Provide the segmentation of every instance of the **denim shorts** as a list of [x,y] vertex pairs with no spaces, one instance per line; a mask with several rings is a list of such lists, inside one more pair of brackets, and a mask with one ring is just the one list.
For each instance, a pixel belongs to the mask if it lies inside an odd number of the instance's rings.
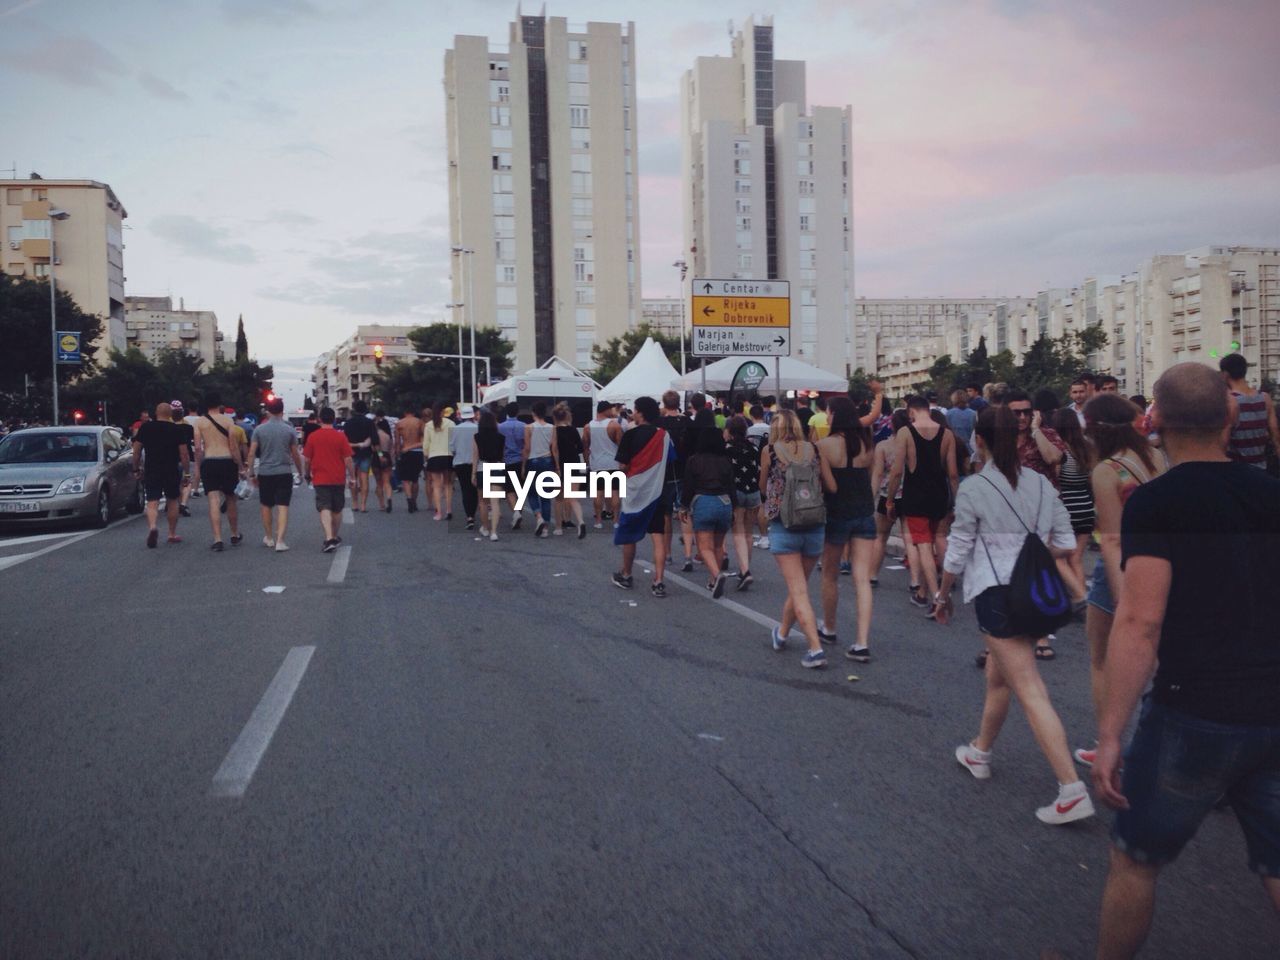
[[818,557],[822,554],[824,542],[824,527],[820,525],[807,530],[797,531],[788,531],[778,519],[769,522],[768,531],[770,553],[777,555],[794,554],[799,553],[806,557]]
[[696,495],[692,499],[691,510],[692,525],[695,532],[727,533],[732,527],[732,504],[728,496]]
[[874,540],[878,537],[874,514],[869,514],[865,516],[848,519],[828,519],[824,531],[825,543],[837,546],[843,546],[853,539]]
[[974,599],[974,608],[980,631],[990,636],[998,638],[1010,638],[1017,635],[1010,630],[1008,623],[1008,599],[1010,589],[1008,585],[996,585],[985,590]]
[[1230,801],[1245,837],[1250,869],[1265,877],[1280,878],[1280,726],[1247,726],[1222,724],[1204,720],[1146,698],[1138,725],[1125,756],[1122,787],[1130,808],[1117,814],[1111,836],[1116,847],[1137,862],[1158,866],[1173,861],[1217,803],[1224,797]]
[[1087,597],[1087,603],[1110,615],[1115,613],[1115,602],[1111,594],[1109,583],[1106,574],[1105,562],[1099,559],[1094,567]]
[[760,507],[762,500],[759,490],[755,490],[745,493],[739,491],[737,495],[737,508],[742,509],[753,510]]

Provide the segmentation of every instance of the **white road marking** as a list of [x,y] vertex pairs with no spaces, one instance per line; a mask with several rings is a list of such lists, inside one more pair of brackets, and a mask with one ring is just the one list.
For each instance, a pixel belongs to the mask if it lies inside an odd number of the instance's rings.
[[719,742],[723,742],[725,738],[724,737],[708,733],[697,733],[697,737],[701,739]]
[[292,648],[213,778],[211,792],[213,796],[238,798],[243,796],[283,717],[315,651],[315,646],[301,646]]
[[36,551],[5,558],[0,561],[0,570],[5,570],[75,543],[102,532],[101,530],[93,530],[77,534],[60,542]]
[[263,593],[274,594],[280,594],[284,592],[285,586],[275,585],[263,587]]
[[11,539],[0,539],[0,549],[55,539],[59,539],[77,535],[77,531],[60,532],[18,537]]
[[[718,601],[712,601],[719,605],[729,608],[740,615],[772,630],[780,627],[780,622],[733,600],[723,597]],[[667,571],[664,576],[664,582],[673,583],[699,595],[711,600],[709,591],[682,577],[671,573]],[[637,560],[637,564],[647,572],[652,572],[653,568],[649,563]],[[788,636],[798,636],[794,628]]]
[[343,508],[342,516],[344,525],[354,525],[354,513],[350,505]]
[[352,546],[339,546],[335,553],[327,579],[330,584],[338,584],[343,582],[346,575],[352,549]]

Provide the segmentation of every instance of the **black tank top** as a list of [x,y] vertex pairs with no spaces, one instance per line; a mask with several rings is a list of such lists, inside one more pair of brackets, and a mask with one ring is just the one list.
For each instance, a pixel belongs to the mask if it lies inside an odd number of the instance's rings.
[[846,466],[832,469],[832,473],[837,485],[836,493],[827,493],[825,497],[829,520],[849,520],[870,516],[874,511],[874,501],[871,488],[870,473],[867,468],[852,466],[852,457],[847,437],[843,437],[846,449]]
[[942,463],[942,447],[944,431],[941,427],[933,438],[927,440],[909,423],[908,427],[914,444],[916,465],[914,470],[909,469],[909,465],[904,464],[904,476],[900,511],[902,515],[939,519],[945,517],[950,507],[947,476]]
[[576,427],[569,425],[560,425],[555,428],[558,455],[562,463],[581,463],[583,458],[583,446],[581,436]]

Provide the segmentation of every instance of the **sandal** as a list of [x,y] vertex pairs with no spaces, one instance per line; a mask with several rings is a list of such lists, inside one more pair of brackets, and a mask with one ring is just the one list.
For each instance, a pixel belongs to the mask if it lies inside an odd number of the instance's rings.
[[989,651],[985,650],[975,657],[975,665],[980,669],[985,669],[987,661],[989,655]]
[[1048,661],[1056,658],[1056,653],[1052,647],[1047,646],[1037,646],[1035,650],[1035,656],[1037,660]]

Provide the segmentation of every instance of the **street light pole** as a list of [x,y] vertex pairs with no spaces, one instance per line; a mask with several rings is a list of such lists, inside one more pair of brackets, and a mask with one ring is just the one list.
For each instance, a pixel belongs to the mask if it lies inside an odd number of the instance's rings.
[[[458,328],[458,363],[459,389],[458,402],[461,403],[465,397],[465,378],[463,362],[463,355],[462,330],[461,323],[456,320],[456,313],[455,316],[455,322]],[[448,309],[460,309],[466,307],[463,302],[448,303],[444,306]]]
[[[474,249],[459,245],[451,248],[452,252],[466,257],[466,267],[467,301],[466,314],[470,330],[471,376],[472,394],[473,405],[479,402],[475,360],[476,350],[475,338],[474,291]],[[461,339],[461,330],[459,330],[460,339],[459,354],[462,354]]]
[[55,426],[59,424],[58,355],[58,345],[56,315],[56,296],[55,273],[56,252],[55,223],[69,218],[70,214],[57,208],[49,208],[50,236],[49,282],[50,290],[50,308],[52,367],[52,422]]
[[680,270],[680,286],[679,290],[680,302],[680,352],[681,374],[683,378],[686,374],[685,327],[686,299],[684,293],[684,284],[688,269],[687,262],[682,258],[674,262],[672,266]]

